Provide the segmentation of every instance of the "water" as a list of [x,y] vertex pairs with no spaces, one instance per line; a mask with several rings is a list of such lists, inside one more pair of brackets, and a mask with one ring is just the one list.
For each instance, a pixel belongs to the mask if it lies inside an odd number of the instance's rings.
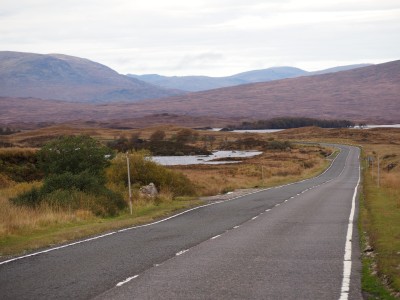
[[[250,129],[248,130],[234,130],[230,132],[245,133],[272,133],[282,131],[286,129],[266,129],[254,130]],[[357,126],[353,127],[353,129],[363,129],[382,128],[400,128],[400,124],[394,124],[392,125],[367,125],[366,127],[360,128]],[[213,131],[219,131],[223,128],[214,128],[210,130]]]
[[[281,131],[285,129],[266,129],[252,130],[248,129],[250,130],[237,130],[229,131],[229,132],[246,133],[271,133]],[[223,128],[213,128],[209,130],[212,131],[219,131]]]
[[156,156],[150,157],[153,161],[165,166],[180,165],[208,164],[218,164],[237,163],[241,161],[212,161],[212,160],[224,158],[245,158],[252,157],[263,153],[259,151],[214,151],[212,155],[206,156],[207,155],[187,156]]

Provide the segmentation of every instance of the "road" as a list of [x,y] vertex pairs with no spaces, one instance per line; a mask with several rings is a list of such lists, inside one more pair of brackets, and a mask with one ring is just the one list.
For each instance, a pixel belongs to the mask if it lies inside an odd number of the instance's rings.
[[326,172],[315,178],[222,202],[215,202],[159,222],[110,233],[103,236],[54,249],[49,249],[12,260],[0,262],[0,299],[223,299],[361,299],[360,286],[360,266],[356,220],[357,210],[356,188],[359,181],[359,149],[354,147],[340,146],[341,152]]

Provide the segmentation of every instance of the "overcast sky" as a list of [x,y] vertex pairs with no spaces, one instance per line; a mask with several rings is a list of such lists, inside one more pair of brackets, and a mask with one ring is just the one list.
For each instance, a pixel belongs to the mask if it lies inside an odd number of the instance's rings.
[[59,53],[87,58],[106,65],[123,74],[130,73],[136,74],[155,73],[166,75],[197,75],[224,76],[255,69],[261,69],[276,66],[294,66],[311,71],[341,65],[360,63],[377,63],[400,59],[400,0],[337,0],[333,1],[313,0],[96,0],[0,0],[0,50],[42,53]]

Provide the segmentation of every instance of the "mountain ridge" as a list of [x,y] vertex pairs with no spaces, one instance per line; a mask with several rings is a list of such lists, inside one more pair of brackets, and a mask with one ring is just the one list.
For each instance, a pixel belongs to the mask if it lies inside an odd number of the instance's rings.
[[139,80],[118,73],[105,65],[87,59],[61,54],[42,54],[6,51],[0,51],[0,96],[17,97],[31,97],[45,99],[66,100],[76,102],[104,102],[127,101],[137,101],[150,98],[158,98],[181,94],[182,91],[161,88]]
[[355,64],[353,65],[339,66],[322,70],[309,72],[298,68],[285,66],[279,67],[273,67],[265,69],[253,70],[239,73],[233,75],[220,77],[202,76],[165,76],[157,74],[145,74],[143,75],[127,74],[127,76],[166,88],[170,88],[182,90],[190,92],[206,91],[207,90],[246,84],[261,82],[265,82],[303,76],[310,76],[343,71],[369,66],[373,64]]
[[323,119],[346,119],[355,123],[362,122],[371,124],[400,123],[400,60],[356,69],[328,74],[299,77],[260,83],[255,83],[213,90],[192,93],[160,99],[155,99],[131,103],[109,103],[100,105],[33,99],[24,99],[0,98],[0,118],[5,125],[23,121],[34,123],[39,123],[45,121],[59,123],[74,121],[91,121],[122,125],[128,123],[133,127],[145,124],[151,125],[156,115],[157,124],[167,123],[171,124],[182,115],[186,119],[195,118],[197,126],[210,126],[212,120],[219,120],[218,125],[224,120],[230,120],[226,125],[245,120],[264,120],[276,117],[307,117]]

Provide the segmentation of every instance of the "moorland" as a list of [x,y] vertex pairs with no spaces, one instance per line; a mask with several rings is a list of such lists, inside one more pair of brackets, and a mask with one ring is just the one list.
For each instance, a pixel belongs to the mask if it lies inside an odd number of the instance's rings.
[[[336,149],[308,143],[326,142],[352,144],[362,147],[363,180],[360,192],[360,209],[359,228],[362,235],[362,245],[364,261],[363,290],[373,295],[386,293],[387,288],[398,294],[400,286],[399,258],[400,238],[400,197],[398,187],[400,183],[400,130],[387,128],[367,129],[325,129],[314,127],[290,129],[274,133],[252,133],[218,132],[178,127],[172,125],[134,129],[116,129],[81,127],[62,125],[23,131],[1,136],[2,145],[8,146],[0,149],[1,161],[0,196],[1,206],[0,243],[2,260],[8,255],[43,247],[126,226],[150,221],[182,209],[203,203],[200,197],[227,193],[239,189],[267,187],[295,181],[317,175],[327,167]],[[126,203],[124,207],[110,215],[97,213],[86,206],[73,208],[48,202],[35,207],[17,205],[9,200],[35,187],[40,189],[46,181],[43,171],[39,167],[36,154],[44,145],[55,138],[67,135],[88,135],[101,143],[118,149],[115,145],[126,145],[115,157],[105,171],[107,188],[120,195]],[[260,150],[264,154],[233,164],[162,167],[145,159],[151,155],[151,150],[144,147],[135,150],[137,140],[171,143],[178,142],[189,147],[190,151],[197,149],[209,151],[218,149],[241,150]],[[133,214],[129,214],[127,186],[125,176],[126,172],[125,151],[129,151],[133,170]],[[161,193],[155,198],[147,198],[139,193],[139,187],[154,181]],[[77,196],[82,200],[88,197],[84,192]],[[176,178],[175,183],[164,178]],[[381,287],[382,280],[386,288]]]

